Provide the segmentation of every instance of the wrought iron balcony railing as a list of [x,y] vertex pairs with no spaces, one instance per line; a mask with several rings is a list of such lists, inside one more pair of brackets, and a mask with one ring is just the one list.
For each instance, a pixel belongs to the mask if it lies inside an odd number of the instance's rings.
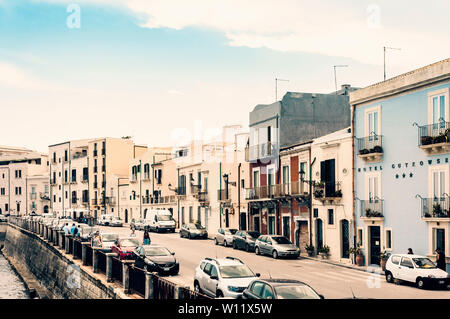
[[314,188],[313,193],[315,199],[319,199],[340,198],[342,197],[341,184],[340,182],[316,182],[313,187]]
[[229,188],[228,191],[226,189],[222,189],[217,191],[217,199],[220,201],[226,201],[230,199],[230,194],[231,190]]
[[383,206],[384,200],[376,198],[372,199],[366,200],[361,200],[360,203],[361,203],[360,216],[364,218],[383,217],[384,217],[383,210]]
[[426,146],[435,144],[448,143],[450,140],[450,122],[441,121],[441,122],[428,125],[420,126],[418,128],[418,139],[419,137],[418,144],[420,146]]
[[245,154],[246,161],[251,161],[268,157],[276,155],[278,153],[277,151],[276,144],[275,144],[271,142],[266,142],[268,143],[264,143],[246,147]]
[[383,152],[383,136],[374,134],[367,137],[359,138],[355,139],[357,140],[357,147],[359,157],[370,156],[374,154],[382,154]]
[[422,218],[450,218],[450,197],[436,197],[432,198],[421,198],[421,212]]

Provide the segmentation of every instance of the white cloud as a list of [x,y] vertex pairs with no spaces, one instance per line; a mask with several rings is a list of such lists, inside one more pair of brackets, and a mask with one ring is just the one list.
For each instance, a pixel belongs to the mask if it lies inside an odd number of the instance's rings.
[[5,62],[0,61],[0,87],[14,88],[29,89],[41,90],[42,89],[48,89],[53,87],[41,80],[26,72],[19,67],[11,63]]

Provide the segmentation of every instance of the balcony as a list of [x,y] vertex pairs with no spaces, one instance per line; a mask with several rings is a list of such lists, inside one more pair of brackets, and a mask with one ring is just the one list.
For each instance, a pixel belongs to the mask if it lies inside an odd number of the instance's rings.
[[142,203],[145,204],[149,204],[150,202],[150,196],[143,196],[142,199]]
[[267,143],[260,144],[246,147],[245,152],[245,160],[248,161],[254,161],[256,160],[265,158],[276,155],[278,153],[276,149],[276,144],[272,144],[271,142],[267,142]]
[[89,202],[88,197],[82,197],[82,203],[88,203]]
[[40,199],[42,200],[49,201],[50,199],[49,194],[41,192],[40,195]]
[[441,121],[440,123],[437,123],[418,127],[418,143],[419,147],[428,155],[433,155],[445,153],[450,153],[450,122]]
[[207,191],[202,191],[204,192],[199,192],[198,195],[198,201],[202,204],[208,203],[209,202],[208,193]]
[[74,184],[78,183],[76,182],[76,178],[72,178],[71,182],[69,183]]
[[365,161],[370,163],[377,162],[381,160],[383,156],[383,149],[382,145],[383,137],[382,135],[373,135],[361,138],[357,138],[357,143],[358,157]]
[[317,182],[313,187],[313,194],[315,199],[323,202],[328,201],[332,202],[335,201],[340,201],[342,197],[341,184],[340,182]]
[[377,198],[372,198],[374,199],[365,200],[361,200],[360,203],[361,203],[360,216],[363,219],[368,219],[372,220],[376,219],[380,220],[384,219],[383,210],[383,204],[384,200]]
[[87,175],[83,175],[81,182],[83,183],[87,183],[88,181],[88,176]]
[[191,193],[194,197],[198,197],[198,194],[201,190],[201,186],[195,185],[191,185],[190,188]]
[[145,181],[149,181],[150,179],[150,174],[148,172],[144,172],[144,174],[142,180]]
[[96,198],[95,198],[91,200],[91,204],[94,205],[99,205],[99,200]]
[[231,189],[228,189],[228,192],[226,189],[222,189],[217,191],[217,197],[218,201],[230,201],[230,195]]
[[178,194],[176,195],[185,196],[186,194],[186,187],[177,187],[176,193]]
[[130,183],[137,183],[137,175],[132,175],[131,180],[130,178]]
[[113,196],[109,197],[105,197],[105,200],[106,204],[113,206],[115,205],[116,201],[115,202],[115,197],[111,197]]
[[78,203],[77,202],[77,197],[76,199],[75,197],[71,199],[71,203],[74,204]]
[[434,220],[438,221],[443,219],[450,220],[450,197],[436,197],[432,198],[421,198],[421,216],[423,220],[433,221]]
[[35,193],[31,193],[30,196],[31,201],[32,200],[36,200],[37,196],[37,194]]

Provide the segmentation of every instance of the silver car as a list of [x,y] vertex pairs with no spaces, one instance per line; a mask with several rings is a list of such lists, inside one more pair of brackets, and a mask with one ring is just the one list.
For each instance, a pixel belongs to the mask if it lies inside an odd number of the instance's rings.
[[218,232],[215,237],[215,243],[216,245],[221,244],[223,244],[224,247],[231,246],[233,245],[233,236],[237,231],[237,229],[225,229],[221,228],[217,230],[219,231]]
[[279,257],[289,257],[298,258],[300,254],[300,249],[291,242],[290,240],[283,236],[277,235],[262,235],[256,240],[255,245],[255,253],[258,255],[271,255],[275,260]]

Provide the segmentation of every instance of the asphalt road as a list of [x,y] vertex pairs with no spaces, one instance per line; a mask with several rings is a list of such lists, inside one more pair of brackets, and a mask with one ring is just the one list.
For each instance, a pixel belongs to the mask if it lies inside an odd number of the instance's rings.
[[[216,258],[223,258],[227,256],[237,257],[247,264],[255,272],[260,273],[262,277],[293,279],[304,281],[325,297],[335,299],[350,298],[354,295],[358,298],[395,299],[427,298],[431,299],[442,298],[450,298],[450,290],[421,290],[407,283],[397,284],[388,284],[383,275],[345,268],[310,259],[300,258],[295,260],[279,259],[275,260],[268,256],[259,256],[254,253],[249,253],[228,247],[216,246],[212,240],[190,239],[180,238],[178,233],[150,233],[152,244],[162,245],[173,251],[180,264],[180,272],[178,276],[168,277],[171,281],[188,286],[192,288],[195,269],[203,258],[207,257]],[[126,227],[117,228],[107,227],[101,227],[103,231],[119,233],[120,237],[129,237],[130,229]],[[137,238],[142,242],[143,231],[136,231]]]

